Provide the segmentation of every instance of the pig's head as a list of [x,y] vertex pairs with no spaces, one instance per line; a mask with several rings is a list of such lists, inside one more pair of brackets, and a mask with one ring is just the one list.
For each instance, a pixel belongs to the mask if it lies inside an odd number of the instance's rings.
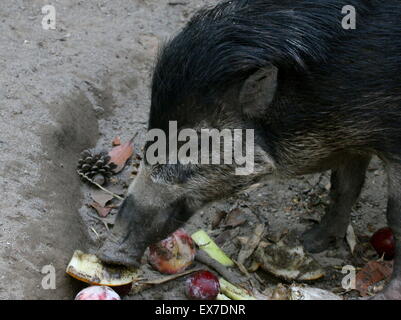
[[[196,143],[198,150],[198,163],[183,163],[182,154],[177,156],[177,163],[157,164],[149,162],[148,152],[152,146],[152,142],[148,142],[145,148],[145,157],[141,164],[138,175],[130,187],[127,196],[120,209],[114,228],[102,248],[99,255],[102,260],[109,263],[120,264],[128,266],[137,266],[147,246],[163,239],[180,227],[202,206],[212,201],[232,196],[236,193],[250,186],[274,171],[274,163],[268,152],[264,148],[262,141],[258,141],[260,134],[252,131],[254,140],[248,142],[245,130],[241,131],[243,140],[240,144],[243,149],[242,154],[249,151],[249,147],[253,148],[252,171],[248,174],[238,174],[237,169],[245,168],[245,164],[238,165],[237,159],[232,158],[232,164],[226,164],[224,140],[218,136],[214,137],[221,142],[219,155],[221,164],[202,164],[201,131],[205,129],[218,129],[221,134],[223,129],[250,129],[249,122],[243,120],[233,112],[229,111],[228,105],[224,106],[223,103],[234,103],[232,98],[219,105],[220,109],[217,114],[209,114],[205,113],[203,119],[199,119],[199,114],[194,113],[188,124],[184,124],[181,116],[174,120],[179,122],[178,134],[182,129],[193,128],[193,132],[199,139]],[[168,122],[164,123],[154,119],[159,114],[152,108],[151,129],[166,130],[167,144],[169,135]],[[262,81],[266,86],[266,79],[260,80],[260,72],[250,78],[251,83],[246,81],[244,90],[255,90],[255,80]],[[248,103],[253,95],[243,92],[237,100]],[[209,138],[210,150],[213,150],[213,138]],[[182,140],[177,146],[178,154],[183,146]],[[212,163],[213,153],[206,155]],[[228,109],[224,114],[224,107]],[[170,150],[167,145],[166,152]],[[234,149],[231,156],[234,157]]]
[[[268,62],[264,65],[251,64],[245,59],[244,66],[237,65],[242,61],[235,60],[235,56],[227,56],[227,52],[216,52],[216,47],[209,47],[214,43],[200,41],[200,36],[194,36],[187,29],[164,48],[159,59],[153,76],[152,99],[149,126],[151,132],[157,130],[166,134],[166,145],[167,163],[154,163],[148,159],[148,152],[153,146],[150,140],[145,147],[145,155],[137,177],[130,187],[127,196],[120,209],[114,228],[98,254],[104,262],[137,267],[146,248],[151,244],[163,239],[180,227],[199,209],[206,204],[219,199],[230,197],[256,183],[261,179],[274,172],[275,165],[269,146],[265,145],[263,124],[268,106],[273,103],[276,93],[278,69]],[[243,129],[242,140],[233,134],[233,141],[248,151],[246,129],[252,130],[252,170],[247,174],[238,174],[237,168],[245,166],[238,163],[233,149],[232,156],[232,163],[228,163],[223,150],[224,144],[220,148],[220,164],[205,164],[201,147],[202,129],[233,130]],[[169,148],[170,122],[176,122],[178,135],[185,129],[193,129],[198,140],[198,163],[182,161],[185,154],[179,154],[182,146],[187,140],[179,141],[177,147],[177,162],[170,163],[169,154],[176,151]],[[211,151],[206,157],[212,159],[217,155]],[[205,47],[210,48],[210,52],[204,51]],[[201,43],[194,43],[194,39],[198,39]],[[212,138],[208,143],[214,143]]]

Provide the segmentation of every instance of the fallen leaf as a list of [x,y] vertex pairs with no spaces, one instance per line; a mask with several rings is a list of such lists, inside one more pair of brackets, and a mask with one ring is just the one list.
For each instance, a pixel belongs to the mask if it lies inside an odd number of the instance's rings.
[[112,145],[115,146],[120,146],[121,144],[121,140],[119,136],[117,136],[117,138],[116,136],[112,142]]
[[100,190],[93,190],[91,193],[91,198],[102,207],[106,207],[108,202],[110,202],[113,198],[113,196],[107,193]]
[[239,264],[244,265],[246,261],[253,253],[258,246],[262,238],[265,231],[265,225],[263,224],[258,224],[255,229],[253,233],[246,243],[243,244],[240,252],[239,253],[237,261]]
[[226,216],[223,227],[229,227],[234,228],[243,224],[246,222],[246,218],[244,216],[242,211],[238,208],[234,209]]
[[224,245],[226,242],[230,242],[232,240],[236,237],[237,237],[240,231],[239,228],[235,228],[237,229],[233,229],[227,230],[222,232],[216,237],[215,242],[220,246]]
[[111,158],[110,162],[116,165],[117,166],[113,171],[114,173],[118,173],[122,171],[125,166],[126,162],[130,159],[132,155],[134,150],[133,145],[133,140],[130,140],[130,141],[119,146],[114,147],[109,153],[109,155]]
[[357,243],[357,239],[353,228],[351,224],[348,227],[346,235],[346,239],[349,246],[352,254],[353,254]]
[[213,230],[217,228],[225,217],[227,216],[227,212],[225,211],[220,211],[216,212],[212,222],[212,228]]
[[370,261],[362,270],[357,273],[356,278],[356,289],[360,294],[362,297],[369,296],[369,288],[373,285],[383,280],[389,279],[391,277],[393,269],[393,261]]
[[104,218],[108,216],[112,209],[111,207],[104,207],[99,204],[100,203],[94,202],[90,204],[91,207],[95,209],[100,217]]

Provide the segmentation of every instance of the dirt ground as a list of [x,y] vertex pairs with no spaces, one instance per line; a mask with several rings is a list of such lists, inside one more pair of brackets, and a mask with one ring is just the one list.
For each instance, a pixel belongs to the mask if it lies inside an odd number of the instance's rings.
[[[140,150],[146,128],[150,92],[149,88],[151,71],[159,45],[176,33],[199,7],[217,1],[195,0],[176,1],[158,0],[57,0],[51,1],[7,0],[0,3],[0,120],[0,190],[3,199],[0,203],[0,299],[72,299],[82,286],[64,273],[74,250],[95,251],[107,231],[104,225],[86,205],[90,200],[91,187],[83,185],[75,171],[79,153],[87,147],[109,148],[114,136],[121,136],[123,142],[138,133],[135,143],[136,151]],[[279,234],[287,230],[298,235],[322,216],[327,198],[330,176],[326,173],[287,181],[271,181],[259,188],[205,208],[194,217],[185,228],[189,233],[201,229],[210,230],[213,218],[217,211],[240,207],[247,219],[246,223],[226,233],[221,245],[228,254],[235,258],[239,248],[236,235],[249,235],[257,223],[264,222],[268,227],[268,235]],[[359,202],[352,214],[352,222],[358,236],[370,236],[372,232],[385,224],[385,179],[381,163],[375,160],[370,167],[366,186]],[[347,249],[340,248],[314,256],[327,270],[327,277],[312,284],[317,287],[329,289],[340,287],[342,275],[339,270],[332,267],[356,263]],[[127,299],[184,299],[183,288],[184,278],[129,297]],[[43,30],[42,23],[43,15],[40,8],[47,4],[54,5],[57,13],[56,30]],[[56,290],[45,290],[42,286],[42,267],[52,264],[56,271]],[[131,167],[127,168],[118,178],[127,185],[132,178]],[[260,274],[269,286],[279,281]],[[224,229],[210,231],[213,237],[220,236]]]

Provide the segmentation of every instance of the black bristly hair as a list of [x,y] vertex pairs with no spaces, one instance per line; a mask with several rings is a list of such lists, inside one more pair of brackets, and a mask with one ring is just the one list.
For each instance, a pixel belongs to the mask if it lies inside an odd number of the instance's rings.
[[[233,85],[242,81],[254,71],[270,63],[282,70],[292,70],[296,72],[306,72],[309,64],[324,62],[334,40],[344,35],[345,31],[340,24],[343,18],[342,9],[344,5],[354,5],[357,9],[358,15],[362,16],[378,1],[374,0],[235,0],[224,1],[213,8],[201,10],[178,35],[165,45],[160,54],[154,71],[152,89],[152,103],[149,127],[165,129],[166,120],[178,120],[187,113],[181,106],[193,99],[199,104],[201,100],[218,96]],[[194,105],[189,112],[210,113],[206,106],[211,104],[206,101],[201,105]]]

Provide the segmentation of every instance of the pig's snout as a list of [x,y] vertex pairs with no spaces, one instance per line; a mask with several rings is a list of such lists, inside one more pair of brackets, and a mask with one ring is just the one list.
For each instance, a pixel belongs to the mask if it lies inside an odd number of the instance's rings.
[[130,247],[125,246],[114,241],[109,238],[105,242],[101,248],[98,252],[97,256],[105,263],[109,264],[120,265],[132,268],[139,268],[141,264],[141,259],[144,253],[144,250],[136,249]]
[[139,267],[142,258],[146,249],[150,244],[155,243],[163,239],[176,230],[189,218],[192,211],[188,211],[183,200],[179,201],[177,192],[172,192],[166,185],[154,183],[149,177],[149,175],[142,166],[138,175],[128,190],[128,194],[121,206],[117,215],[114,227],[98,253],[98,257],[105,263],[121,265],[131,267]]
[[98,252],[97,256],[104,262],[110,264],[122,265],[129,267],[139,267],[141,259],[146,249],[146,245],[141,237],[141,233],[138,227],[141,223],[142,217],[135,203],[135,201],[132,194],[125,199],[118,214],[114,228]]

